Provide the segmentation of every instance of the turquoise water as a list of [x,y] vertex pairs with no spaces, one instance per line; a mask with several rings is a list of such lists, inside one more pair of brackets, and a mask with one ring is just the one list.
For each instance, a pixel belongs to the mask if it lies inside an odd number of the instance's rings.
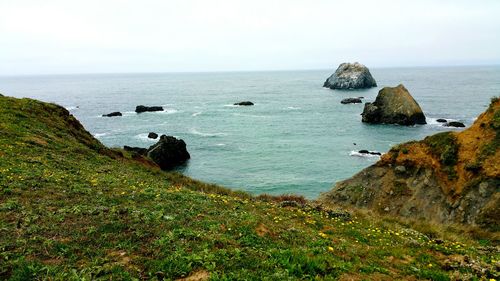
[[[176,136],[185,140],[192,158],[185,167],[179,168],[183,173],[194,178],[252,192],[276,194],[293,193],[312,198],[332,187],[335,182],[347,178],[376,161],[378,157],[361,157],[349,154],[360,149],[376,150],[384,152],[397,143],[420,138],[448,129],[434,122],[435,118],[449,118],[458,120],[470,125],[478,114],[485,110],[491,97],[500,94],[500,67],[450,67],[446,68],[426,68],[370,69],[380,87],[367,90],[351,91],[339,91],[322,88],[323,81],[335,70],[264,72],[154,74],[124,74],[0,77],[0,92],[8,96],[29,97],[60,104],[69,109],[91,133],[108,146],[132,145],[146,147],[155,142],[146,137],[149,131]],[[365,101],[373,101],[382,86],[394,86],[402,82],[420,104],[428,118],[428,125],[409,127],[390,125],[368,125],[361,123],[362,104],[341,105],[340,100],[347,97],[365,96]],[[133,111],[138,104],[164,106],[166,111],[136,115]],[[235,107],[230,104],[245,100],[254,101],[255,107]],[[120,110],[124,117],[102,118],[101,114]]]

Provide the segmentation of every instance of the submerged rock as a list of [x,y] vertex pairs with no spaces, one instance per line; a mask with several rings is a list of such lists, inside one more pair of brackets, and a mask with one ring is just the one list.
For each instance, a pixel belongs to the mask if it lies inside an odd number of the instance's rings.
[[332,89],[359,89],[375,87],[377,86],[376,82],[369,71],[367,67],[357,62],[355,63],[344,63],[340,64],[335,73],[330,76],[325,82],[323,86]]
[[158,134],[153,132],[151,132],[148,134],[148,138],[154,139],[158,138]]
[[186,143],[181,139],[176,139],[175,137],[171,136],[162,135],[157,143],[151,146],[147,151],[147,156],[160,166],[161,170],[167,170],[172,168],[185,162],[190,158],[190,154],[188,152],[186,148]]
[[448,123],[444,124],[444,126],[449,127],[465,127],[465,124],[461,123],[463,122],[453,121],[449,121],[451,122],[446,122]]
[[360,150],[359,149],[358,153],[363,154],[378,155],[382,155],[382,153],[376,151]]
[[120,112],[114,112],[107,114],[103,114],[102,117],[111,117],[122,116],[122,113]]
[[362,102],[361,98],[348,98],[344,99],[340,102],[343,104],[358,103],[362,103]]
[[135,112],[137,113],[150,112],[158,111],[162,111],[164,110],[162,106],[150,106],[138,105],[140,106],[136,106]]
[[362,115],[362,122],[371,123],[381,123],[405,125],[426,124],[426,119],[420,106],[413,98],[405,87],[401,84],[396,87],[385,87],[380,90],[374,103],[366,103]]
[[255,104],[250,101],[243,101],[241,102],[234,103],[234,105],[243,106],[251,106]]
[[436,122],[441,123],[447,123],[447,120],[445,119],[439,118],[441,119],[437,119]]

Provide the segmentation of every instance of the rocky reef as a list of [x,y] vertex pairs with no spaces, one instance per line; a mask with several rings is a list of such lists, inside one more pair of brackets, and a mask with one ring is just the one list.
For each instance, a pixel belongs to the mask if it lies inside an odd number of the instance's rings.
[[366,103],[362,115],[362,121],[368,123],[372,123],[376,124],[381,123],[405,125],[426,124],[426,119],[421,108],[408,91],[402,84],[395,87],[385,87],[380,90],[374,103]]
[[375,164],[363,170],[351,178],[337,183],[331,191],[322,194],[319,199],[321,202],[347,206],[354,206],[371,209],[377,212],[422,219],[445,223],[458,223],[478,225],[498,231],[500,224],[500,157],[500,100],[495,97],[486,112],[482,113],[471,127],[461,132],[445,132],[430,136],[423,140],[405,143],[394,147]]
[[377,86],[376,82],[367,67],[357,62],[353,63],[344,63],[340,64],[336,71],[325,81],[323,86],[332,89],[361,89],[375,87]]

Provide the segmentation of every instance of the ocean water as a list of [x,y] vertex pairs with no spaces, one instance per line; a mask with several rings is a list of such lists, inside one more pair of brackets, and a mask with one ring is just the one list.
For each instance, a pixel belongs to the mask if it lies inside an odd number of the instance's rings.
[[[468,125],[488,106],[491,97],[500,95],[500,67],[496,66],[480,67],[393,68],[370,69],[379,87],[366,90],[341,91],[322,88],[323,81],[336,70],[211,73],[117,74],[0,77],[0,92],[9,96],[34,98],[62,105],[80,120],[85,127],[105,145],[120,147],[124,145],[148,147],[156,141],[147,138],[148,132],[171,135],[184,139],[192,158],[185,166],[178,168],[182,173],[197,179],[259,194],[264,193],[274,194],[293,193],[312,198],[332,188],[335,182],[349,177],[377,161],[378,157],[362,157],[353,152],[363,149],[387,152],[391,146],[401,142],[421,139],[428,135],[447,130],[460,130],[443,127],[434,120],[441,118],[459,120]],[[392,125],[368,125],[361,122],[362,104],[339,104],[342,98],[363,96],[365,102],[374,100],[379,89],[385,86],[395,86],[404,84],[423,109],[429,124],[411,127]],[[135,105],[162,105],[167,109],[163,112],[135,114]],[[255,107],[235,107],[232,103],[246,100],[254,101]],[[121,110],[123,117],[104,118],[100,115]]]

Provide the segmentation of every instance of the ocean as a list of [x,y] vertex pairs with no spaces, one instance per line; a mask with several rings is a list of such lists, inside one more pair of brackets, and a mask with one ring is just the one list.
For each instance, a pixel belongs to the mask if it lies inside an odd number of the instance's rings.
[[[125,145],[147,147],[156,141],[146,138],[149,132],[171,135],[185,140],[191,158],[186,165],[178,168],[180,172],[193,178],[256,194],[278,194],[291,193],[313,198],[332,188],[337,181],[348,178],[378,160],[377,156],[363,157],[355,152],[362,149],[387,152],[393,145],[410,140],[418,140],[435,133],[455,129],[444,127],[436,122],[437,118],[457,120],[469,125],[488,106],[491,97],[500,95],[500,66],[470,66],[462,67],[374,68],[370,70],[379,87],[365,90],[340,91],[323,88],[323,83],[336,69],[326,70],[254,72],[115,74],[59,75],[0,77],[0,92],[8,96],[33,98],[62,105],[81,121],[87,130],[107,146],[118,147]],[[381,87],[396,85],[403,83],[424,110],[428,124],[409,127],[394,125],[369,125],[361,122],[362,104],[340,104],[343,98],[364,96],[364,102],[373,101]],[[137,114],[133,111],[137,105],[162,105],[166,111]],[[254,102],[255,106],[245,107],[232,106],[233,103],[247,100]],[[107,118],[100,115],[120,110],[124,116]]]

